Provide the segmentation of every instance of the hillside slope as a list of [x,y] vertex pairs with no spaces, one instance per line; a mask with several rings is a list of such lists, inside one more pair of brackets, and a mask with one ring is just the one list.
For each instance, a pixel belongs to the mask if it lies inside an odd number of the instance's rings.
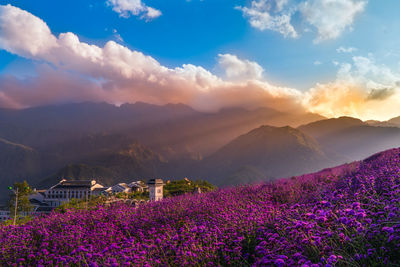
[[[0,170],[4,170],[0,180],[5,182],[17,180],[16,175],[26,180],[34,186],[45,185],[64,176],[75,179],[82,179],[95,176],[99,179],[112,183],[122,180],[135,179],[147,179],[154,176],[177,178],[197,175],[193,170],[195,164],[207,155],[215,151],[238,136],[266,123],[280,125],[306,123],[323,118],[315,114],[289,114],[266,108],[251,110],[240,108],[229,108],[212,113],[200,112],[182,104],[169,104],[161,106],[143,103],[125,104],[118,106],[105,103],[87,103],[79,103],[27,108],[19,110],[7,109],[0,109],[0,137],[13,143],[30,148],[35,151],[35,161],[31,160],[29,165],[21,163],[17,156],[7,155],[5,149],[0,154],[7,156],[8,164],[4,159],[0,166]],[[12,180],[3,180],[3,176],[12,177]],[[132,150],[132,146],[140,143],[141,147],[137,146]],[[129,155],[128,150],[134,152]],[[43,178],[47,181],[42,183]]]
[[394,127],[377,127],[369,125],[360,120],[348,117],[341,117],[341,118],[318,121],[305,125],[299,127],[298,129],[315,138],[321,146],[322,149],[332,158],[337,158],[336,162],[341,163],[348,161],[359,160],[377,152],[400,146],[400,128]]
[[0,181],[3,186],[0,187],[0,202],[3,202],[8,199],[8,193],[7,187],[11,185],[16,181],[21,181],[25,179],[29,180],[29,178],[40,170],[40,159],[38,153],[34,149],[20,144],[14,143],[4,139],[0,138]]
[[329,160],[320,148],[315,140],[296,129],[289,127],[282,127],[262,126],[253,130],[246,134],[240,136],[204,160],[201,164],[205,169],[206,175],[210,180],[218,185],[231,185],[248,183],[276,178],[296,175],[309,172],[323,167],[329,166]]
[[191,150],[202,155],[213,152],[239,135],[263,124],[282,126],[287,125],[297,126],[303,124],[322,119],[319,115],[310,113],[294,114],[279,112],[273,109],[263,108],[252,110],[240,108],[223,109],[215,113],[199,112],[186,105],[180,104],[155,105],[139,102],[132,104],[124,104],[118,107],[113,104],[85,102],[50,106],[34,107],[20,110],[0,109],[0,137],[38,149],[43,149],[93,134],[119,134],[131,137],[159,152],[167,149],[172,150],[178,155],[182,153],[186,156],[187,152]]
[[53,166],[59,166],[57,170],[51,175],[45,179],[37,182],[37,186],[46,188],[57,183],[61,178],[65,178],[73,180],[81,180],[94,179],[106,186],[110,186],[119,182],[130,182],[134,180],[144,179],[144,180],[161,175],[163,168],[166,163],[162,156],[140,143],[124,136],[116,135],[97,135],[85,137],[78,142],[74,142],[61,146],[54,150],[47,151],[48,163]]
[[99,206],[90,210],[70,210],[65,213],[54,213],[47,217],[38,218],[24,225],[0,227],[0,264],[6,266],[18,265],[29,266],[54,264],[104,266],[113,265],[156,266],[205,266],[209,265],[226,266],[397,266],[400,261],[400,249],[398,245],[400,240],[400,149],[393,149],[370,157],[363,161],[324,170],[320,172],[281,180],[272,183],[232,188],[204,194],[189,194],[135,207],[129,205]]

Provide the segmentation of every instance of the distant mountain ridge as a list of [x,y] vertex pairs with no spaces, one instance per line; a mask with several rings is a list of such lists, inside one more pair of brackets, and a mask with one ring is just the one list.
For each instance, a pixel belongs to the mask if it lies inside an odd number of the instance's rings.
[[[262,126],[235,139],[207,158],[203,164],[209,171],[208,176],[216,175],[212,181],[219,185],[233,185],[291,176],[319,169],[328,164],[329,160],[314,139],[298,130],[288,126],[282,127]],[[239,177],[242,176],[249,177],[245,181]]]
[[0,182],[2,186],[0,190],[0,202],[8,198],[7,187],[17,180],[21,180],[25,179],[28,180],[33,175],[39,172],[41,167],[40,155],[35,150],[31,148],[21,144],[17,144],[13,142],[0,138]]
[[[288,114],[265,108],[250,110],[239,108],[229,108],[213,113],[200,112],[182,104],[170,104],[159,106],[140,102],[118,106],[105,103],[94,103],[89,102],[28,108],[20,110],[0,109],[0,137],[7,148],[0,150],[0,158],[4,159],[0,164],[0,170],[5,171],[1,180],[9,182],[26,179],[34,186],[41,185],[43,179],[53,182],[63,175],[73,179],[92,178],[87,176],[97,176],[110,183],[114,181],[160,176],[181,178],[193,174],[192,169],[197,162],[238,136],[262,124],[268,123],[284,125],[290,123],[308,122],[322,118],[317,114]],[[10,152],[11,144],[17,145],[19,152]],[[0,194],[4,195],[7,192],[0,188]],[[25,156],[28,163],[23,164]]]
[[314,122],[298,127],[299,130],[315,138],[327,154],[334,155],[342,159],[336,163],[343,163],[343,159],[350,161],[359,160],[377,152],[397,147],[400,147],[400,128],[396,127],[372,126],[360,120],[348,117],[341,117],[339,118],[323,120]]
[[316,138],[330,134],[336,133],[348,128],[358,126],[363,126],[367,124],[359,119],[354,118],[350,117],[340,117],[336,118],[320,120],[298,127],[298,129]]
[[[56,182],[62,177],[73,179],[81,179],[96,178],[107,186],[116,182],[157,177],[169,179],[188,177],[195,179],[206,179],[220,186],[248,183],[304,173],[355,160],[386,149],[400,146],[399,127],[374,127],[371,123],[348,117],[329,119],[310,113],[291,114],[267,108],[259,108],[252,110],[240,108],[228,108],[212,113],[199,112],[184,104],[171,104],[160,106],[143,103],[127,104],[116,106],[105,103],[83,103],[38,107],[21,110],[0,109],[0,182],[8,185],[17,180],[25,179],[34,186],[48,186]],[[0,189],[0,196],[7,197],[6,186]]]
[[[172,146],[179,151],[186,145],[203,153],[208,153],[215,150],[214,146],[221,146],[239,135],[263,124],[278,126],[290,125],[295,126],[324,118],[318,115],[309,113],[301,114],[291,114],[279,112],[268,108],[261,108],[253,110],[248,110],[241,108],[224,109],[215,113],[206,113],[197,111],[188,106],[181,104],[169,104],[161,106],[138,102],[134,104],[124,104],[119,107],[111,104],[86,102],[82,103],[37,107],[19,110],[0,109],[0,137],[18,143],[27,145],[36,148],[41,148],[79,138],[86,135],[103,133],[112,134],[120,134],[132,136],[144,144],[158,148]],[[207,137],[207,141],[198,142],[202,136]]]

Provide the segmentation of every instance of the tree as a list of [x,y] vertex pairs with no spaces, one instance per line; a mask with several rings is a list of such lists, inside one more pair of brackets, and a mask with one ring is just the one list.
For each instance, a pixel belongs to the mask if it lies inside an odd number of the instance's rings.
[[21,212],[28,213],[32,210],[32,206],[29,200],[29,195],[31,194],[32,190],[29,185],[26,181],[22,182],[18,182],[14,183],[14,185],[9,187],[9,188],[12,192],[11,197],[11,199],[9,203],[10,214],[14,217],[14,225],[16,220]]
[[164,187],[164,197],[175,196],[176,196],[188,193],[192,193],[195,189],[196,188],[200,188],[201,192],[209,192],[215,190],[215,186],[208,182],[202,180],[192,181],[186,178],[180,180],[168,181]]
[[54,210],[56,210],[64,214],[67,210],[72,209],[80,210],[94,208],[92,207],[97,207],[98,205],[102,205],[106,202],[107,198],[106,196],[92,196],[88,199],[77,199],[73,198],[68,202],[63,203]]

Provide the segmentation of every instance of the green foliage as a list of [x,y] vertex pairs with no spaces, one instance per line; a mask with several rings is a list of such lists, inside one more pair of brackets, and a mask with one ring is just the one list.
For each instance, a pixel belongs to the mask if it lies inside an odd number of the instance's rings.
[[127,193],[119,192],[120,193],[116,193],[114,196],[119,199],[127,199]]
[[[22,182],[16,182],[12,187],[8,187],[11,192],[11,198],[9,204],[9,208],[11,216],[14,216],[16,200],[17,200],[17,219],[21,212],[27,213],[31,211],[32,211],[33,207],[30,202],[29,199],[29,195],[31,194],[32,190],[29,185],[26,181]],[[17,199],[15,198],[18,197]]]
[[[106,202],[109,198],[108,196],[91,196],[91,198],[87,201],[83,199],[72,199],[68,202],[66,202],[62,204],[54,210],[61,212],[62,213],[64,213],[70,209],[75,209],[79,210],[88,209],[94,208],[99,205],[105,204]],[[115,198],[120,199],[128,199],[147,200],[149,199],[148,192],[133,192],[131,193],[118,193],[114,195]]]
[[149,193],[147,192],[132,192],[128,194],[128,198],[130,199],[145,200],[149,200]]
[[130,199],[145,200],[149,200],[149,193],[147,192],[132,192],[128,193],[118,193],[114,196],[117,198],[122,199]]
[[[34,217],[27,215],[28,216],[23,216],[17,215],[16,224],[17,225],[21,225],[26,223],[32,220]],[[1,224],[6,225],[13,225],[14,221],[13,219],[8,219],[10,220],[6,220]]]
[[210,183],[206,181],[202,180],[192,181],[191,180],[184,178],[186,179],[171,181],[167,182],[165,186],[164,187],[164,197],[174,196],[181,195],[187,193],[192,193],[195,189],[196,188],[200,188],[201,192],[209,192],[215,190],[216,187]]
[[104,204],[107,199],[105,196],[91,196],[87,201],[84,199],[72,199],[68,202],[66,202],[62,204],[58,207],[55,210],[59,211],[63,213],[67,211],[65,210],[72,209],[79,209],[77,210],[89,209],[97,206],[101,204]]
[[[171,181],[167,183],[164,187],[164,197],[169,197],[176,196],[187,193],[192,193],[196,188],[200,188],[201,192],[209,192],[215,190],[215,186],[206,181],[201,180],[195,181],[191,181],[187,179],[183,179],[181,180]],[[63,213],[70,209],[89,209],[105,203],[110,197],[108,196],[92,196],[88,201],[79,199],[72,199],[71,201],[61,204],[56,210]],[[118,199],[130,199],[141,200],[145,201],[149,200],[149,193],[146,191],[144,192],[117,193],[111,196]]]

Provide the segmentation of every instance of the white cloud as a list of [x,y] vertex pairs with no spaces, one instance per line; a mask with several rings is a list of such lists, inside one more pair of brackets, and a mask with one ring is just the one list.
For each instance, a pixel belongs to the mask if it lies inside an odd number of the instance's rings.
[[364,11],[367,2],[362,0],[308,0],[300,3],[299,10],[309,24],[315,27],[318,32],[315,42],[319,42],[330,39],[335,39],[341,35],[346,29],[351,29],[355,16]]
[[228,79],[233,80],[262,80],[263,76],[264,69],[257,63],[252,61],[239,59],[236,55],[228,54],[219,54],[218,62],[220,67],[225,71],[225,75]]
[[126,18],[130,17],[131,15],[138,16],[146,20],[151,20],[156,18],[162,15],[161,11],[154,8],[150,7],[145,4],[140,0],[107,0],[107,4],[112,7],[113,11],[118,12],[121,17]]
[[249,21],[252,26],[260,30],[270,30],[275,31],[280,33],[286,37],[296,38],[298,35],[294,28],[291,24],[291,13],[283,9],[287,5],[288,1],[284,0],[277,0],[269,2],[266,0],[255,0],[251,2],[251,7],[237,7],[237,9],[241,10],[244,16],[249,18]]
[[219,55],[218,66],[223,68],[227,79],[219,77],[202,67],[189,64],[174,68],[169,68],[162,65],[155,59],[140,52],[132,50],[113,41],[109,41],[102,47],[82,42],[74,33],[62,33],[57,37],[52,34],[46,23],[33,15],[16,7],[8,5],[0,7],[0,48],[26,58],[36,60],[40,66],[37,77],[17,78],[12,76],[0,75],[0,106],[16,108],[68,101],[106,101],[112,103],[118,103],[142,101],[155,104],[178,103],[185,103],[199,110],[213,111],[226,107],[268,107],[283,111],[312,111],[328,116],[339,116],[344,115],[355,116],[365,119],[386,119],[399,115],[400,97],[400,72],[396,72],[384,65],[377,64],[372,56],[364,57],[353,57],[352,62],[340,64],[336,80],[329,83],[317,84],[305,93],[296,89],[272,85],[263,78],[263,68],[256,63],[230,54]]
[[358,49],[354,47],[346,47],[340,46],[340,47],[336,49],[337,53],[352,53],[358,51]]
[[314,60],[314,65],[317,66],[321,65],[323,63],[321,61],[317,60],[315,62]]
[[400,106],[400,72],[395,72],[386,66],[377,64],[373,58],[369,57],[353,57],[351,63],[346,63],[338,64],[339,67],[336,80],[332,82],[323,84],[318,84],[313,88],[306,92],[305,100],[311,111],[316,112],[329,117],[346,115],[359,117],[365,119],[374,119],[383,120],[400,115],[398,107]]
[[[58,46],[56,38],[51,33],[49,28],[42,20],[23,10],[14,7],[10,5],[1,6],[0,11],[0,39],[1,47],[9,52],[27,57],[33,58],[45,51],[55,48]],[[23,30],[28,29],[30,30]]]
[[282,11],[289,2],[289,0],[275,0],[276,9],[278,12]]
[[351,29],[356,15],[364,11],[367,1],[365,0],[303,0],[299,2],[287,0],[252,0],[249,7],[237,7],[249,21],[252,26],[260,30],[270,30],[278,32],[287,37],[297,37],[300,35],[291,22],[293,15],[297,13],[301,13],[301,18],[306,26],[304,32],[312,31],[309,26],[315,28],[317,31],[316,43],[327,40],[338,38],[346,29]]
[[[190,64],[186,64],[180,67],[170,68],[163,66],[155,59],[140,52],[131,50],[113,41],[109,41],[102,47],[82,42],[76,35],[70,32],[62,33],[57,37],[52,34],[45,22],[31,14],[13,6],[0,6],[0,24],[3,28],[7,26],[7,31],[0,30],[0,48],[24,57],[42,62],[50,63],[57,71],[59,78],[57,83],[52,77],[58,76],[51,71],[42,71],[37,79],[31,79],[22,82],[15,79],[0,79],[1,102],[5,105],[6,101],[11,106],[25,106],[41,104],[60,100],[60,96],[65,95],[65,99],[102,100],[114,103],[142,101],[156,104],[177,103],[184,103],[200,110],[216,110],[220,108],[232,106],[252,107],[257,106],[269,106],[280,110],[285,109],[301,108],[299,105],[301,93],[294,89],[274,86],[264,81],[252,80],[244,80],[226,81],[201,67]],[[257,63],[239,59],[233,55],[222,55],[221,64],[225,66],[227,75],[232,79],[241,76],[251,79],[261,78],[262,69]],[[33,97],[31,93],[36,90],[40,96]],[[37,40],[50,40],[51,42],[37,42]],[[83,83],[81,77],[87,77]],[[70,90],[70,86],[78,89]],[[51,83],[58,88],[52,88]],[[26,90],[30,85],[32,90]],[[54,95],[53,90],[59,92]],[[75,72],[77,76],[71,77]]]

